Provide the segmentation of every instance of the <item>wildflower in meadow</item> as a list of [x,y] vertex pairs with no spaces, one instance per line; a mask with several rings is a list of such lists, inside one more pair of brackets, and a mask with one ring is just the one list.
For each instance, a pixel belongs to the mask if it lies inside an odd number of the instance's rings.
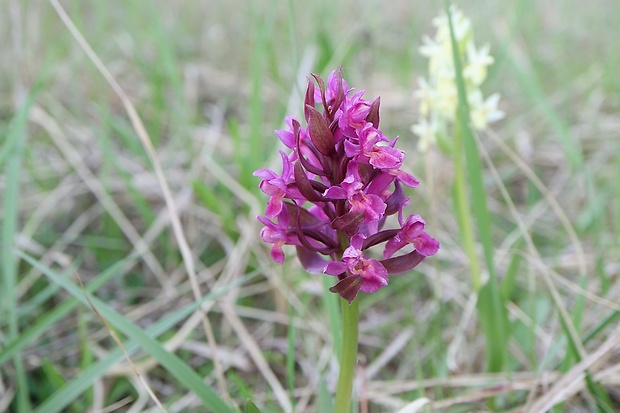
[[[447,127],[455,121],[458,104],[458,95],[448,17],[444,13],[432,21],[437,30],[434,38],[425,36],[419,52],[428,59],[429,79],[419,78],[415,95],[419,101],[420,120],[412,126],[412,131],[419,137],[418,148],[422,153],[436,143],[438,137],[447,135]],[[484,130],[491,123],[504,117],[504,113],[497,108],[499,94],[495,93],[485,99],[479,88],[487,76],[487,69],[494,61],[488,45],[478,48],[474,44],[471,21],[453,4],[449,9],[454,27],[454,33],[460,59],[463,64],[462,70],[473,129]]]
[[[340,69],[331,73],[326,82],[316,74],[309,79],[304,101],[305,128],[295,117],[286,117],[287,129],[275,132],[290,153],[280,152],[282,163],[281,174],[264,168],[253,173],[261,178],[260,189],[270,197],[264,217],[257,217],[265,225],[260,234],[265,242],[273,244],[271,254],[274,261],[282,263],[284,259],[283,245],[296,246],[297,255],[304,268],[311,273],[324,273],[338,278],[331,290],[351,303],[360,291],[372,293],[389,284],[389,275],[405,273],[419,264],[425,257],[435,254],[439,248],[439,243],[425,232],[425,221],[416,214],[403,219],[404,208],[410,200],[404,195],[403,186],[416,187],[419,181],[401,169],[405,156],[404,152],[396,147],[397,140],[386,137],[379,128],[379,98],[369,101],[363,99],[364,91],[356,92],[348,88]],[[390,215],[396,216],[399,228],[383,229]],[[369,249],[383,244],[384,251],[372,259]],[[404,249],[400,255],[393,255]]]

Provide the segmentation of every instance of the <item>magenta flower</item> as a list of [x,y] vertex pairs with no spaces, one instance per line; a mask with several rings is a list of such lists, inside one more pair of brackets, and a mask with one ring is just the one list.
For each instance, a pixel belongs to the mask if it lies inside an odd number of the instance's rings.
[[[353,157],[359,162],[369,163],[373,166],[380,169],[399,169],[404,158],[404,152],[384,144],[390,140],[381,134],[382,133],[368,122],[359,134],[359,144],[349,141],[345,145],[345,151],[347,155]],[[382,146],[380,143],[384,143]]]
[[287,116],[285,119],[286,124],[289,126],[289,130],[276,130],[275,132],[283,144],[290,149],[294,149],[296,144],[293,123],[294,118],[291,116]]
[[[285,119],[288,129],[275,132],[285,146],[291,150],[290,156],[281,151],[282,174],[266,169],[257,170],[254,175],[262,178],[260,189],[270,197],[264,217],[257,217],[265,226],[261,232],[261,238],[272,245],[271,256],[278,264],[284,261],[283,245],[296,246],[297,255],[303,267],[311,273],[323,273],[338,277],[338,282],[330,289],[352,303],[359,291],[372,294],[388,284],[390,275],[405,273],[417,266],[425,257],[435,254],[439,248],[439,243],[424,231],[425,222],[416,214],[402,221],[403,208],[409,203],[401,185],[414,188],[419,184],[415,178],[401,169],[405,155],[403,151],[395,148],[396,140],[387,138],[379,128],[379,98],[369,102],[363,99],[363,91],[353,94],[353,89],[348,89],[340,69],[331,73],[326,84],[318,75],[312,75],[306,90],[304,116],[307,126],[303,128],[300,121],[292,116]],[[383,229],[387,217],[397,214],[401,229]],[[407,246],[411,251],[395,257],[393,255]],[[383,243],[383,253],[371,251]],[[384,259],[372,258],[373,253]]]
[[343,102],[342,114],[338,121],[339,127],[343,132],[344,135],[350,138],[356,138],[364,127],[368,124],[367,118],[375,106],[378,108],[379,102],[379,98],[373,102],[369,102],[362,99],[364,92],[363,90]]
[[390,258],[396,252],[408,244],[412,244],[419,253],[424,256],[430,256],[435,254],[439,249],[439,244],[435,239],[431,237],[424,231],[425,225],[425,221],[418,215],[410,215],[404,223],[401,222],[401,230],[391,239],[386,244],[384,254],[384,258]]
[[282,248],[284,244],[293,245],[301,245],[298,240],[295,231],[290,229],[290,215],[287,208],[283,208],[279,213],[277,217],[277,224],[268,219],[263,217],[258,217],[259,221],[265,225],[260,234],[261,237],[265,242],[274,244],[271,251],[271,256],[273,260],[281,264],[284,262],[285,257]]
[[283,171],[281,175],[267,169],[261,169],[254,172],[254,176],[264,178],[259,187],[262,191],[270,196],[266,211],[266,217],[273,218],[280,213],[283,207],[283,198],[287,196],[292,198],[292,194],[290,185],[294,183],[293,170],[290,160],[284,152],[280,151],[283,164]]
[[358,165],[356,162],[352,161],[348,164],[346,177],[339,186],[333,186],[325,191],[324,196],[331,199],[348,199],[350,206],[350,212],[356,212],[363,213],[365,218],[366,223],[378,220],[382,218],[386,209],[386,205],[380,196],[373,193],[364,192],[364,184],[359,174]]
[[[377,291],[382,287],[388,285],[388,271],[378,260],[369,258],[362,252],[363,242],[366,236],[362,234],[356,234],[351,241],[351,245],[343,252],[342,261],[332,261],[327,264],[324,269],[324,273],[332,275],[340,275],[348,271],[350,275],[342,280],[332,288],[335,292],[342,291],[341,283],[345,284],[347,297],[343,295],[343,297],[352,301],[359,290],[368,293],[372,293]],[[350,287],[355,284],[355,288]],[[349,297],[352,293],[353,297]]]

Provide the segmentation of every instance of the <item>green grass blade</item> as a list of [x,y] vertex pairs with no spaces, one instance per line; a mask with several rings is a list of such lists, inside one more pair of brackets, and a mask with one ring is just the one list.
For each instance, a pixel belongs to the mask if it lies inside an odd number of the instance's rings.
[[[89,338],[88,323],[90,317],[85,315],[84,313],[80,313],[78,323],[78,343],[80,354],[80,370],[83,370],[92,365],[95,360],[95,356],[90,346]],[[94,396],[94,389],[88,389],[85,393],[83,398],[77,403],[76,410],[82,412],[87,410],[86,406],[92,404]]]
[[594,327],[584,336],[583,341],[584,345],[586,344],[594,338],[599,334],[607,327],[616,322],[620,317],[620,311],[613,311],[606,317],[596,326]]
[[[482,167],[477,144],[469,124],[469,111],[466,88],[462,73],[462,65],[455,36],[452,18],[449,11],[448,2],[444,1],[449,23],[456,82],[458,93],[458,100],[457,121],[455,125],[455,134],[462,136],[467,168],[467,175],[471,193],[473,212],[477,225],[478,235],[483,248],[484,256],[489,278],[488,282],[480,291],[478,306],[481,324],[487,339],[487,368],[491,371],[503,371],[506,365],[507,355],[507,346],[509,335],[507,315],[504,298],[499,288],[495,272],[494,261],[494,251],[491,227],[491,216],[488,209],[484,185]],[[455,156],[462,156],[458,152]]]
[[248,399],[246,402],[244,413],[261,413],[260,411],[252,401]]
[[473,290],[479,291],[481,287],[481,275],[480,266],[476,252],[475,237],[471,220],[470,207],[467,196],[466,185],[466,174],[463,167],[462,156],[462,139],[460,134],[455,129],[454,140],[455,155],[454,164],[455,177],[452,193],[456,217],[458,223],[461,241],[469,262],[469,268],[471,273]]
[[[588,390],[595,400],[596,405],[599,413],[608,413],[610,411],[608,406],[612,406],[609,396],[603,387],[594,380],[588,370],[586,370],[585,375],[586,385]],[[577,363],[582,360],[576,343],[575,342],[563,317],[560,317],[560,321],[569,343],[565,360],[566,361],[568,357],[572,357]]]
[[[476,220],[478,232],[478,236],[482,245],[486,266],[490,278],[495,278],[494,251],[491,228],[491,216],[488,209],[484,184],[481,160],[476,142],[469,124],[469,111],[463,78],[461,72],[461,66],[459,61],[457,72],[457,81],[459,91],[458,122],[454,127],[458,129],[457,133],[461,133],[465,155],[468,181],[470,186],[473,214]],[[458,55],[456,55],[455,59],[458,59]]]
[[498,327],[507,325],[507,316],[505,310],[498,312],[497,295],[500,294],[499,289],[490,282],[487,282],[481,289],[478,296],[477,309],[482,330],[485,334],[486,342],[486,353],[487,369],[492,372],[501,372],[505,368],[507,356],[506,349],[508,342],[508,337],[505,327],[499,328]]
[[203,205],[211,211],[219,216],[227,232],[230,236],[235,237],[236,230],[236,217],[235,210],[229,206],[233,202],[230,198],[230,193],[227,188],[216,185],[208,185],[200,180],[194,180],[192,183],[193,192],[197,199],[201,201]]
[[583,166],[584,162],[581,149],[577,141],[570,133],[570,128],[548,101],[546,93],[541,86],[540,82],[533,71],[528,71],[519,65],[517,58],[510,52],[511,48],[508,44],[504,44],[499,50],[503,53],[502,57],[506,59],[513,70],[514,76],[519,84],[519,88],[530,100],[535,108],[539,108],[553,130],[555,135],[559,137],[572,171],[577,172],[577,171],[584,172],[587,170]]
[[[19,212],[20,182],[23,152],[27,135],[26,128],[29,112],[34,100],[34,94],[28,94],[17,111],[10,125],[7,139],[10,150],[7,154],[6,183],[3,196],[4,196],[2,231],[0,242],[0,253],[2,277],[3,304],[0,308],[0,315],[8,320],[8,339],[12,340],[19,336],[19,327],[18,304],[15,292],[15,288],[17,284],[17,275],[18,261],[12,253],[16,238]],[[31,408],[28,383],[20,355],[16,353],[13,358],[13,362],[17,385],[17,413],[29,412]]]
[[[86,292],[90,301],[101,315],[112,325],[128,337],[137,345],[132,350],[138,347],[146,351],[152,356],[169,372],[180,382],[193,392],[202,400],[205,405],[217,413],[224,413],[235,412],[235,409],[224,402],[211,387],[207,386],[199,376],[182,360],[176,355],[167,351],[162,345],[155,340],[149,334],[115,311],[103,302]],[[85,305],[90,306],[83,290],[76,285],[63,278],[25,253],[19,252],[16,254],[41,271],[54,282],[59,284],[64,289]],[[40,406],[37,412],[49,412],[52,410],[43,410]]]
[[505,274],[504,279],[501,285],[501,290],[505,300],[507,301],[511,299],[515,293],[515,289],[517,277],[520,266],[522,259],[522,255],[520,249],[522,243],[523,243],[520,239],[515,245],[515,252],[513,252],[508,268]]
[[[66,300],[49,311],[39,318],[35,324],[21,332],[19,336],[10,341],[0,352],[0,365],[17,354],[25,347],[31,343],[38,337],[50,329],[58,322],[66,316],[79,304],[75,298]],[[137,259],[138,255],[132,255],[112,266],[94,279],[85,286],[86,290],[91,293],[99,289],[109,281],[121,274],[120,269],[126,265],[132,263]]]

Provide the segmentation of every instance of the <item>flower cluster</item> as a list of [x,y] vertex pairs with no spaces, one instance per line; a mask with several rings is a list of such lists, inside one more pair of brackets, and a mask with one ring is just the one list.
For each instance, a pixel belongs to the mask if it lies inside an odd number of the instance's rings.
[[[257,170],[254,175],[262,178],[260,189],[270,197],[264,216],[257,217],[265,225],[260,234],[264,241],[273,244],[271,255],[278,264],[284,261],[283,245],[294,245],[301,263],[308,272],[329,274],[337,277],[338,281],[330,290],[351,302],[360,291],[371,293],[388,284],[388,275],[406,272],[418,265],[425,257],[435,254],[439,248],[438,242],[426,233],[424,220],[418,214],[403,218],[403,208],[410,200],[404,195],[403,186],[416,187],[419,181],[401,169],[405,154],[395,147],[396,139],[390,140],[378,129],[380,100],[368,101],[363,99],[364,91],[356,92],[348,88],[340,69],[331,73],[326,84],[317,74],[309,79],[304,101],[305,129],[295,117],[286,117],[288,129],[275,132],[285,146],[291,150],[289,155],[281,151],[282,174],[266,169]],[[381,260],[367,256],[368,248],[385,243]],[[389,215],[397,215],[400,228],[382,229]],[[395,257],[395,253],[408,246],[412,250]]]
[[[446,127],[455,120],[458,104],[458,97],[448,16],[443,14],[433,20],[433,25],[438,29],[433,39],[427,36],[423,38],[424,45],[420,49],[420,53],[429,59],[429,79],[420,78],[418,81],[419,87],[415,94],[419,101],[420,121],[412,127],[412,131],[419,136],[418,150],[426,151],[430,145],[435,143],[438,136],[446,135]],[[499,94],[495,93],[485,99],[480,88],[487,75],[487,69],[494,61],[488,45],[478,49],[474,44],[471,23],[456,6],[452,5],[449,9],[453,24],[456,43],[460,59],[463,64],[462,69],[473,128],[484,131],[488,124],[502,118],[505,114],[497,108]]]

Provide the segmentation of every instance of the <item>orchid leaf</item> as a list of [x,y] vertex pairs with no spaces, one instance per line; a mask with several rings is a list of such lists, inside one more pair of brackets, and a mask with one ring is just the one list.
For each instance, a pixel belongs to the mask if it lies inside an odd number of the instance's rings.
[[308,126],[308,132],[313,143],[319,152],[324,155],[329,157],[335,154],[334,137],[324,117],[313,107],[309,105],[306,105],[306,109],[309,113]]
[[372,124],[375,128],[379,128],[380,116],[379,112],[380,102],[380,97],[377,97],[372,103],[370,107],[370,111],[366,117],[366,121]]
[[364,213],[356,211],[351,211],[335,219],[332,223],[332,228],[344,231],[347,235],[352,236],[357,232],[364,220]]
[[326,200],[323,196],[319,195],[314,189],[309,178],[307,176],[303,169],[301,162],[296,162],[294,166],[294,171],[295,181],[298,188],[302,195],[308,200],[312,202],[322,202]]
[[329,291],[336,293],[342,297],[350,303],[355,299],[361,287],[363,281],[361,276],[355,275],[349,275],[330,288]]
[[363,244],[362,251],[380,243],[387,241],[395,236],[400,230],[398,229],[392,229],[388,230],[384,230],[370,236],[365,239]]

